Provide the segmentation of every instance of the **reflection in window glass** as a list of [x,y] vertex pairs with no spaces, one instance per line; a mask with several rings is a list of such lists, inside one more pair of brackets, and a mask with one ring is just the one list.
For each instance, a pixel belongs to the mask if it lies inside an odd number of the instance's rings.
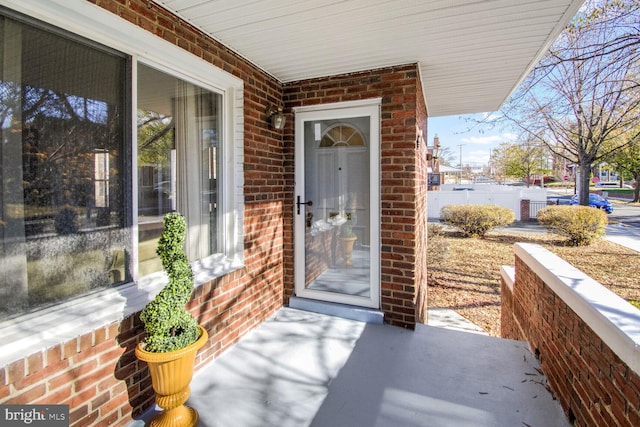
[[125,86],[126,58],[34,27],[0,15],[0,114],[1,140],[0,155],[2,186],[0,199],[0,319],[5,317],[129,279],[124,258],[130,237],[126,236],[123,194]]
[[138,224],[139,230],[138,267],[140,276],[161,270],[162,266],[155,251],[162,228],[162,216],[171,211],[177,211],[184,215],[188,224],[186,251],[191,261],[203,258],[217,252],[218,230],[217,223],[219,176],[218,156],[222,96],[142,64],[138,65],[138,100],[137,123],[138,158]]

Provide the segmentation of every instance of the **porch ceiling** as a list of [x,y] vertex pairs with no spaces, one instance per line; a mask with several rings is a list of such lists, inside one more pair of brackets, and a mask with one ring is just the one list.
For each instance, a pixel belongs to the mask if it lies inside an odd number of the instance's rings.
[[510,0],[262,0],[154,0],[234,50],[284,83],[408,63],[418,63],[430,117],[497,110],[526,75],[582,4],[584,0],[532,0],[515,2]]

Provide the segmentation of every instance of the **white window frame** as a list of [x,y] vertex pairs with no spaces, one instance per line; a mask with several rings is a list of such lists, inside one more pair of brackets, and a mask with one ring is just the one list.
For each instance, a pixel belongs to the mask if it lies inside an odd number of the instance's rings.
[[[221,206],[220,223],[223,228],[222,251],[192,263],[196,287],[241,267],[244,263],[244,196],[243,192],[244,182],[243,168],[244,158],[244,82],[219,68],[99,7],[82,0],[5,0],[1,5],[46,23],[66,30],[119,51],[132,57],[132,110],[131,114],[132,168],[133,177],[137,177],[136,126],[137,89],[136,85],[137,63],[141,62],[202,87],[222,94],[224,105],[222,117],[224,133],[221,164],[223,186],[219,202]],[[166,274],[159,272],[137,279],[137,197],[132,196],[131,212],[125,212],[133,217],[131,266],[134,282],[88,294],[36,312],[19,316],[0,323],[0,367],[11,362],[118,321],[142,309],[166,283]],[[133,179],[132,195],[137,194],[137,179]]]

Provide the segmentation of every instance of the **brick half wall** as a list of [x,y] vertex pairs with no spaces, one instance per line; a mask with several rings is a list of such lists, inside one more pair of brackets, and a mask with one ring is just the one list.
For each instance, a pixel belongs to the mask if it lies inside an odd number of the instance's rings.
[[503,267],[501,291],[502,298],[501,335],[505,338],[528,341],[532,351],[539,359],[550,389],[556,395],[569,419],[577,426],[640,426],[640,311],[565,261],[538,245],[518,243],[515,247],[515,269]]

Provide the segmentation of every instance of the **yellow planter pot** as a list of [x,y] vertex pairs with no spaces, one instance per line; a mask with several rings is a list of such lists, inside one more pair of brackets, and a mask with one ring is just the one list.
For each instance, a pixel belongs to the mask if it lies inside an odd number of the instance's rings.
[[190,389],[189,385],[193,376],[193,368],[197,351],[207,342],[208,334],[204,328],[199,327],[201,332],[199,339],[192,344],[182,349],[165,353],[154,353],[145,351],[141,342],[135,349],[135,354],[138,359],[147,362],[152,382],[153,389],[156,393],[156,402],[164,411],[153,419],[150,425],[154,427],[192,427],[197,426],[199,417],[196,410],[184,404],[190,396]]
[[352,267],[352,254],[355,242],[357,238],[355,235],[351,237],[341,237],[340,239],[343,245],[344,266],[348,267]]

